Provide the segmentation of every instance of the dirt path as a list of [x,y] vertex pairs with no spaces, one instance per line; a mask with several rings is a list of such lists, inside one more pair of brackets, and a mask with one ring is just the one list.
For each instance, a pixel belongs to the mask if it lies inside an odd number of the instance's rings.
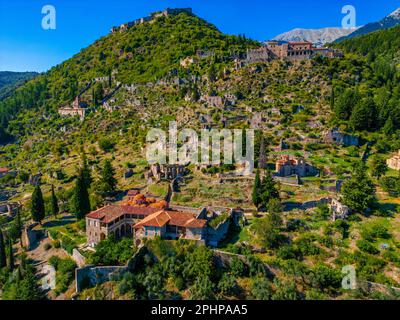
[[39,242],[38,246],[33,250],[27,252],[27,254],[28,258],[33,260],[35,264],[36,263],[46,262],[53,256],[57,256],[61,258],[66,258],[69,256],[63,250],[59,248],[54,248],[52,247],[46,251],[45,246],[48,244],[52,245],[51,244],[51,240],[47,237],[48,238],[41,239]]

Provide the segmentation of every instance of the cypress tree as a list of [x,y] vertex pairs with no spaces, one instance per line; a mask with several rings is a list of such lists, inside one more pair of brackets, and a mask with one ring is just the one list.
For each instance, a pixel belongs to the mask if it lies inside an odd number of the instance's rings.
[[88,164],[87,160],[86,155],[83,151],[82,153],[82,169],[84,181],[86,185],[87,189],[89,189],[93,180],[92,179],[91,175],[91,171]]
[[42,193],[41,189],[39,185],[37,185],[32,195],[31,211],[32,217],[35,222],[37,222],[41,223],[45,216],[45,207]]
[[101,180],[102,190],[104,194],[106,194],[114,192],[116,187],[117,181],[114,176],[115,172],[115,171],[111,164],[110,160],[106,159],[104,163],[103,169],[101,175]]
[[59,209],[58,200],[55,194],[54,187],[52,184],[51,201],[51,212],[54,217],[57,218],[58,212],[59,214]]
[[79,173],[78,177],[76,181],[73,196],[73,208],[72,208],[75,213],[77,220],[80,220],[84,218],[86,214],[90,212],[90,203],[89,196],[86,183],[85,183],[83,170],[80,170]]
[[7,266],[6,255],[4,240],[3,233],[1,229],[0,230],[0,269],[1,269]]
[[266,169],[267,161],[266,151],[265,140],[263,136],[261,136],[260,148],[259,152],[258,167],[260,169]]
[[260,194],[261,190],[261,186],[260,171],[261,170],[257,169],[255,179],[254,186],[253,184],[252,198],[253,204],[258,208],[261,202]]
[[11,238],[9,238],[9,262],[8,266],[10,271],[13,271],[15,266],[14,264],[14,260],[13,247]]
[[21,218],[20,212],[18,211],[14,220],[9,231],[10,236],[15,240],[19,239],[22,244],[22,238],[21,240],[23,224]]

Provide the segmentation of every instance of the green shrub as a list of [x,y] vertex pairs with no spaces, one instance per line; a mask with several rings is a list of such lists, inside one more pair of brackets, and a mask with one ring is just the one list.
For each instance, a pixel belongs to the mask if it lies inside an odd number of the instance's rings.
[[56,256],[52,256],[49,260],[49,263],[55,268],[56,272],[56,287],[55,291],[58,295],[65,292],[69,287],[74,280],[76,264],[71,258],[62,259]]
[[373,244],[366,240],[362,240],[364,239],[357,241],[357,246],[360,250],[365,252],[367,253],[374,254],[378,254],[379,252],[379,250],[375,248]]
[[52,246],[57,249],[61,247],[61,245],[59,240],[53,240],[52,242]]

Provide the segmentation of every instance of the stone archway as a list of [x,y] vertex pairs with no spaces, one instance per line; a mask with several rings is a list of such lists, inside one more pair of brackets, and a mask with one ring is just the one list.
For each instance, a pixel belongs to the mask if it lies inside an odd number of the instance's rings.
[[118,239],[121,237],[120,229],[118,227],[115,231],[115,238]]

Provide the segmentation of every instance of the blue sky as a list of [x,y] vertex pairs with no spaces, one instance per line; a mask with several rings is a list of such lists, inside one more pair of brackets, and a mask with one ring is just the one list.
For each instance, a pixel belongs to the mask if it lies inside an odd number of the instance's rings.
[[[316,28],[340,26],[343,17],[341,10],[344,5],[353,5],[357,11],[357,26],[379,20],[399,7],[400,0],[272,0],[117,0],[108,1],[92,0],[0,0],[0,70],[19,71],[44,71],[70,57],[100,37],[107,34],[111,26],[120,24],[147,15],[151,12],[170,7],[191,7],[197,15],[216,25],[222,32],[230,34],[243,34],[256,40],[265,40],[295,28]],[[43,30],[41,26],[42,16],[42,6],[51,4],[56,8],[57,30]]]

